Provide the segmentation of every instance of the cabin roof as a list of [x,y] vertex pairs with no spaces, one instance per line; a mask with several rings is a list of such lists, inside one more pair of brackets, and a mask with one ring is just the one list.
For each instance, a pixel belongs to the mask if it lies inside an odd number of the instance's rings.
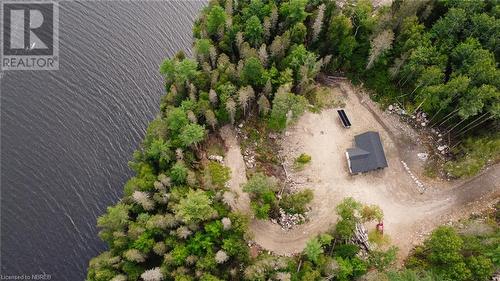
[[388,166],[383,147],[381,142],[379,133],[377,132],[370,131],[355,136],[355,147],[347,149],[347,154],[350,161],[350,165],[351,173],[355,173],[366,172],[380,168],[384,168]]

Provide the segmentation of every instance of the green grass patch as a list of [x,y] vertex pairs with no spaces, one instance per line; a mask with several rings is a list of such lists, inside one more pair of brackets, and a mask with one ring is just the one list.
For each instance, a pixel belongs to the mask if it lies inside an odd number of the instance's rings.
[[375,229],[368,233],[368,239],[370,242],[375,244],[380,247],[385,245],[389,245],[390,243],[390,237],[387,235],[385,235]]
[[230,169],[227,167],[217,162],[212,161],[207,165],[206,172],[206,179],[208,179],[208,184],[213,188],[218,189],[222,189],[224,188],[226,183],[230,178]]
[[206,149],[207,155],[215,155],[224,156],[225,154],[225,150],[222,144],[222,142],[211,142],[209,146]]

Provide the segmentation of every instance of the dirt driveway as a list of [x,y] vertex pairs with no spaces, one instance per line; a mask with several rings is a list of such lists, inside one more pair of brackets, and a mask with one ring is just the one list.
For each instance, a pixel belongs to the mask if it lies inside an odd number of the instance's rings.
[[[311,237],[319,233],[329,230],[336,221],[335,206],[344,198],[350,196],[363,203],[380,205],[385,215],[384,221],[385,231],[391,238],[391,242],[400,248],[400,257],[405,257],[413,245],[421,242],[423,235],[439,225],[466,215],[479,206],[486,206],[491,200],[500,196],[500,165],[492,167],[479,177],[453,188],[440,188],[435,185],[422,194],[417,186],[403,167],[399,153],[400,144],[390,126],[385,125],[376,109],[368,110],[362,96],[355,95],[350,84],[344,83],[342,89],[346,95],[346,111],[353,125],[350,129],[345,129],[341,126],[335,109],[325,110],[318,114],[308,112],[301,117],[295,126],[288,129],[283,139],[282,152],[286,166],[291,167],[294,159],[303,152],[312,156],[312,162],[301,172],[293,172],[289,175],[295,189],[310,188],[315,192],[309,215],[310,221],[287,231],[282,230],[280,226],[269,221],[253,220],[251,226],[255,242],[265,249],[281,255],[288,255],[300,252]],[[354,176],[349,175],[344,150],[352,146],[354,135],[370,130],[377,131],[381,136],[389,167],[382,170]],[[244,163],[240,151],[239,156],[233,151],[225,161],[234,173],[241,173]],[[248,207],[247,198],[240,197],[240,204]],[[238,183],[242,184],[243,176],[232,175],[238,177]],[[237,140],[233,133],[234,140],[225,140],[234,144]],[[239,185],[231,188],[237,190]]]
[[220,129],[220,135],[224,142],[226,150],[225,157],[225,162],[231,171],[231,177],[227,184],[230,190],[234,194],[234,198],[231,198],[230,203],[233,210],[237,210],[244,213],[250,213],[250,200],[248,194],[242,190],[241,185],[246,183],[246,168],[237,137],[235,132],[231,126],[227,125]]

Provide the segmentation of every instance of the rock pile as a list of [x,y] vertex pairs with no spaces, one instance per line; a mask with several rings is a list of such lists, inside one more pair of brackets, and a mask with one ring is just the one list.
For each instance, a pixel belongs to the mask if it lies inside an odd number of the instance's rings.
[[412,172],[408,166],[406,162],[402,161],[401,162],[402,164],[407,173],[408,173],[417,186],[421,194],[422,193],[426,190],[426,188],[423,183],[418,180],[418,179]]
[[417,156],[420,160],[425,161],[428,159],[429,154],[427,153],[418,153]]
[[397,104],[392,104],[388,106],[387,110],[391,113],[395,113],[399,115],[406,115],[406,111],[403,109]]
[[439,145],[437,148],[438,151],[442,154],[443,154],[443,155],[448,153],[449,151],[449,147],[446,145]]
[[240,125],[234,127],[235,130],[237,135],[241,138],[243,139],[247,139],[248,137],[244,132],[242,129],[243,127],[243,123],[238,124]]
[[217,155],[209,155],[208,158],[210,160],[218,162],[221,164],[224,164],[224,160],[223,156]]
[[278,221],[275,223],[277,223],[281,226],[283,230],[288,230],[294,227],[295,225],[300,224],[305,222],[305,216],[301,214],[290,214],[286,213],[281,207],[279,211],[280,215]]
[[407,111],[402,108],[397,104],[392,104],[388,106],[387,110],[390,114],[391,113],[397,114],[406,119],[406,121],[411,121],[410,123],[415,127],[426,127],[429,123],[428,116],[425,112],[419,111],[413,114],[409,114]]
[[255,153],[249,149],[246,149],[243,154],[243,156],[245,163],[246,167],[250,169],[255,167],[256,166]]
[[405,110],[401,108],[398,104],[392,104],[388,106],[387,111],[390,114],[396,114],[404,121],[417,130],[425,135],[426,142],[430,144],[433,147],[437,154],[444,156],[449,156],[450,151],[449,146],[444,143],[443,135],[446,135],[438,129],[429,127],[430,120],[428,118],[429,116],[424,112],[420,111],[410,114]]

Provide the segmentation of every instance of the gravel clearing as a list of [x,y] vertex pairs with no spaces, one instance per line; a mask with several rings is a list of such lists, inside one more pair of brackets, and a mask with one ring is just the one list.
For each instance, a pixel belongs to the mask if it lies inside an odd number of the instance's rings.
[[[405,133],[408,129],[394,118],[389,118],[367,97],[358,91],[348,82],[341,82],[340,88],[346,99],[345,110],[353,125],[350,129],[344,129],[338,119],[336,109],[330,109],[317,113],[306,112],[293,127],[289,128],[283,136],[281,154],[285,163],[293,163],[294,159],[303,152],[312,156],[312,162],[300,171],[290,171],[288,180],[295,183],[294,189],[299,190],[308,188],[314,191],[314,196],[307,222],[287,230],[269,221],[253,220],[250,227],[256,243],[264,249],[278,254],[287,256],[301,252],[308,240],[315,235],[330,229],[336,221],[335,206],[344,198],[350,196],[363,203],[380,205],[384,212],[384,232],[391,237],[391,242],[400,248],[400,258],[405,257],[413,246],[421,242],[430,231],[439,225],[454,221],[486,208],[500,197],[500,165],[492,166],[480,175],[468,181],[450,183],[423,178],[419,173],[407,172],[421,170],[422,161],[418,160],[417,154],[426,151],[417,142],[413,132]],[[383,170],[353,176],[349,174],[344,151],[352,146],[354,135],[371,130],[380,132],[389,167]],[[230,188],[238,195],[234,207],[239,210],[249,212],[248,196],[241,189],[241,184],[246,181],[245,162],[239,148],[236,134],[228,127],[223,127],[221,134],[228,150],[225,161],[232,173]],[[416,159],[412,162],[409,155]],[[405,130],[398,130],[403,126]]]

